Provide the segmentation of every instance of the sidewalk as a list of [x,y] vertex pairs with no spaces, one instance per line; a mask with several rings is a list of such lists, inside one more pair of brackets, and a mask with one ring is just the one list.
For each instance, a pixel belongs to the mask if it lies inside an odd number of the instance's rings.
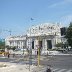
[[48,55],[72,55],[72,53],[64,53],[57,51],[49,51],[47,52],[43,52],[42,55],[47,55],[48,52]]
[[[2,64],[3,66],[3,64],[7,66],[5,67],[0,67],[0,72],[46,72],[46,69],[49,67],[45,66],[39,66],[39,67],[34,65],[30,65],[30,68],[29,65],[25,64],[24,65],[12,63],[8,63],[2,62],[4,63],[0,63],[0,66]],[[57,68],[50,67],[51,71],[54,72],[72,72],[72,69],[69,69]]]
[[28,63],[28,65],[24,64],[24,65],[12,63],[7,63],[4,62],[0,63],[0,64],[4,65],[3,64],[7,66],[5,67],[0,67],[0,72],[44,72],[42,70],[43,66],[39,66],[39,67],[34,65],[30,65],[30,68]]

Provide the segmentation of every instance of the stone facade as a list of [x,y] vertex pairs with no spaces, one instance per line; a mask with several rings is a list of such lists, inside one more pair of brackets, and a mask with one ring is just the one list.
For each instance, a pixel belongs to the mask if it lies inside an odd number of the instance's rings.
[[60,29],[61,27],[62,26],[57,23],[54,24],[50,23],[44,23],[46,24],[42,24],[35,26],[33,26],[27,30],[27,34],[23,36],[15,36],[9,37],[5,39],[6,43],[6,45],[13,46],[17,46],[19,48],[23,48],[24,47],[30,49],[34,50],[32,51],[37,51],[39,47],[41,49],[39,50],[45,51],[43,50],[47,51],[46,50],[55,48],[55,44],[62,42],[61,41],[61,30]]
[[5,45],[10,45],[8,46],[14,47],[14,46],[18,48],[21,48],[26,47],[26,36],[9,36],[11,37],[7,37],[5,40]]

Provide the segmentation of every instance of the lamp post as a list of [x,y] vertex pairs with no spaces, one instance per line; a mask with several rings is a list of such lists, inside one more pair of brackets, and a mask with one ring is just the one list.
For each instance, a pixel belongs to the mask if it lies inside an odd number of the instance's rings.
[[24,45],[23,47],[23,56],[24,54]]
[[38,37],[38,68],[40,64],[40,45],[39,40],[40,42],[40,37]]
[[38,48],[38,68],[40,64],[40,48]]
[[31,39],[31,28],[30,30],[30,35],[29,46],[30,46],[29,49],[29,72],[30,70],[30,65],[32,65],[32,49],[31,45],[32,47],[31,42],[32,42]]

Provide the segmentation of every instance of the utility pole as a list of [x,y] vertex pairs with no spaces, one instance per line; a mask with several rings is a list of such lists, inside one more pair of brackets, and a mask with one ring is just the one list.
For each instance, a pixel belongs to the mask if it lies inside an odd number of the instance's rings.
[[39,40],[40,42],[40,37],[38,37],[38,68],[40,64],[40,45]]
[[29,72],[30,70],[30,65],[32,65],[32,48],[31,41],[32,43],[31,38],[31,27],[30,29],[30,36],[29,45],[30,43],[29,52]]

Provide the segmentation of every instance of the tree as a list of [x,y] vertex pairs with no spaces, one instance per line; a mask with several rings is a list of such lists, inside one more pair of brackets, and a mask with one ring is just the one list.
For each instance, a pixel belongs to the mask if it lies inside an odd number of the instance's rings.
[[15,50],[16,48],[16,46],[14,46],[10,49]]
[[62,47],[63,43],[58,43],[54,46],[58,47]]
[[4,41],[0,41],[0,49],[5,49],[5,42]]
[[11,49],[9,45],[4,46],[9,50]]
[[65,37],[66,38],[69,45],[69,47],[70,45],[72,49],[72,21],[67,29]]

